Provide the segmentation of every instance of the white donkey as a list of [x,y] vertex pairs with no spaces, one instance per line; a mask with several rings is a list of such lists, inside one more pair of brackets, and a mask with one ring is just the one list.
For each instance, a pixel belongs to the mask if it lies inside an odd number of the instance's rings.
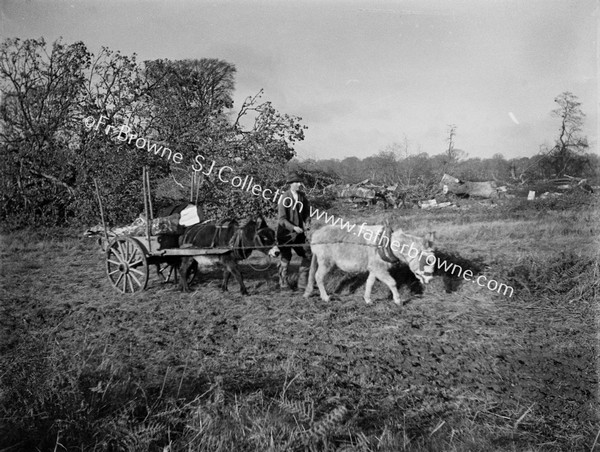
[[304,294],[305,299],[310,297],[316,280],[322,300],[330,301],[324,285],[324,278],[334,266],[348,273],[369,273],[365,288],[364,301],[371,304],[371,292],[376,278],[386,284],[392,292],[394,303],[402,304],[395,280],[389,273],[391,268],[401,262],[406,263],[421,283],[427,284],[432,278],[435,260],[432,247],[433,233],[426,239],[407,234],[400,230],[393,231],[386,225],[376,225],[368,226],[364,222],[358,232],[349,232],[336,226],[326,226],[314,232],[311,239],[311,249],[313,254],[309,276],[308,285]]

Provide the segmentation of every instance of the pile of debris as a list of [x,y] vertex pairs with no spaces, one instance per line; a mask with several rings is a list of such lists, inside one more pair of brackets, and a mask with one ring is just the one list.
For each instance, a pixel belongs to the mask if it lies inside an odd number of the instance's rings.
[[[437,198],[422,201],[418,202],[421,209],[460,208],[454,201],[458,198],[464,199],[479,198],[485,200],[476,204],[488,207],[497,207],[492,201],[499,198],[507,198],[515,196],[507,193],[508,189],[505,185],[498,187],[495,181],[476,182],[468,181],[464,181],[450,175],[444,174],[439,184],[440,192],[437,193]],[[463,208],[467,206],[459,206]]]
[[[448,174],[444,174],[438,185],[428,186],[423,183],[410,186],[402,186],[398,183],[390,186],[373,184],[367,179],[355,184],[337,185],[331,184],[322,191],[345,202],[351,202],[357,206],[376,206],[384,208],[415,208],[428,209],[451,208],[465,208],[465,205],[458,206],[458,199],[467,199],[480,200],[475,202],[474,206],[482,205],[488,207],[496,207],[496,200],[517,198],[523,190],[523,186],[516,186],[498,185],[496,181],[473,182],[461,180]],[[586,180],[568,176],[543,182],[560,191],[579,189],[592,193],[593,189]],[[560,196],[560,193],[555,193],[543,191],[542,198]],[[530,192],[529,198],[535,197],[535,192]]]
[[460,198],[469,197],[498,198],[506,191],[506,187],[497,188],[495,182],[465,182],[446,174],[444,174],[439,186],[428,186],[422,183],[410,186],[402,186],[398,183],[389,186],[373,184],[367,179],[355,184],[338,185],[332,184],[324,188],[324,192],[329,193],[343,201],[353,203],[357,206],[377,206],[385,208],[434,208],[457,207],[452,201],[440,202],[433,197],[444,195],[453,194]]
[[424,201],[420,201],[418,204],[421,209],[427,209],[448,208],[458,208],[458,206],[454,203],[449,201],[443,202],[439,202],[439,204],[435,198],[430,200]]
[[396,192],[399,184],[389,186],[372,184],[367,179],[355,184],[337,185],[333,184],[325,187],[324,192],[328,192],[333,194],[339,199],[346,202],[351,202],[358,206],[372,206],[374,205],[385,208],[397,208],[399,197]]
[[[444,194],[451,193],[461,197],[499,198],[499,189],[495,181],[476,182],[464,181],[446,174],[444,174],[441,180],[440,185]],[[505,191],[505,187],[501,187],[502,191]]]
[[566,190],[580,189],[585,191],[589,193],[593,193],[593,189],[588,182],[587,179],[574,177],[566,175],[560,178],[554,179],[547,181],[554,185],[557,190],[568,191]]

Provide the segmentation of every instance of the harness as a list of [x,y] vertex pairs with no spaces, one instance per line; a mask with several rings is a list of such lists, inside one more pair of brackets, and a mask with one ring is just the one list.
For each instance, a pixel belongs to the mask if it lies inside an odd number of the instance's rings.
[[230,240],[229,245],[233,250],[233,255],[236,260],[241,260],[246,258],[244,250],[245,250],[243,238],[243,233],[242,229],[238,229],[234,234]]
[[[377,247],[377,251],[382,260],[389,263],[395,264],[401,261],[393,252],[391,248],[391,235],[392,231],[387,220],[383,228],[379,232],[376,238]],[[380,242],[386,238],[387,238],[387,245],[383,246]]]
[[257,249],[264,249],[273,247],[271,246],[265,246],[264,242],[260,236],[261,232],[269,227],[256,230],[253,240],[253,246],[249,247],[244,240],[244,232],[243,228],[239,228],[234,234],[230,241],[229,245],[233,250],[233,255],[235,259],[242,260],[247,258],[251,254],[252,250]]
[[[256,245],[255,249],[256,248],[270,248],[269,246],[265,246],[264,243],[264,242],[260,236],[260,232],[266,229],[270,229],[268,227],[266,228],[262,228],[257,230],[254,238],[254,242]],[[271,245],[271,249],[273,246],[275,245]]]
[[[215,225],[215,231],[209,248],[214,248],[216,243],[218,243],[218,240],[221,234],[223,229],[228,229],[233,226],[239,226],[237,220],[232,220],[226,219],[221,221]],[[201,224],[207,224],[210,221],[207,221]]]

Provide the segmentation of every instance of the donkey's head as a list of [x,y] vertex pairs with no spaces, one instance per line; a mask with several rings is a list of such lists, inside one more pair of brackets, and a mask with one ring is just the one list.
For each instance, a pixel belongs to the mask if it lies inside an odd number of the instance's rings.
[[412,271],[423,284],[429,283],[433,277],[433,275],[435,268],[436,259],[433,248],[434,237],[434,233],[429,233],[426,238],[421,238],[420,240],[422,244],[422,249],[417,260],[416,258],[414,263],[408,263]]
[[433,277],[436,259],[433,248],[434,233],[430,233],[427,238],[423,238],[409,235],[399,230],[393,233],[393,239],[398,244],[399,252],[394,251],[396,255],[404,261],[408,263],[410,269],[422,284],[426,284],[430,282]]
[[253,236],[253,240],[255,248],[264,253],[272,257],[278,257],[280,253],[279,249],[276,244],[276,238],[275,231],[269,227],[266,221],[262,215],[259,215],[258,218],[249,220],[254,224]]

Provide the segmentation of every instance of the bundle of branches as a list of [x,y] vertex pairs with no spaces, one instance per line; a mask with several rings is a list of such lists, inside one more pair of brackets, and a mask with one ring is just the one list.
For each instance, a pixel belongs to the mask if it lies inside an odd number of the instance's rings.
[[439,191],[439,189],[434,183],[427,183],[423,181],[419,181],[418,183],[408,186],[398,186],[393,194],[397,197],[397,207],[410,208],[420,200],[425,200],[434,198]]

